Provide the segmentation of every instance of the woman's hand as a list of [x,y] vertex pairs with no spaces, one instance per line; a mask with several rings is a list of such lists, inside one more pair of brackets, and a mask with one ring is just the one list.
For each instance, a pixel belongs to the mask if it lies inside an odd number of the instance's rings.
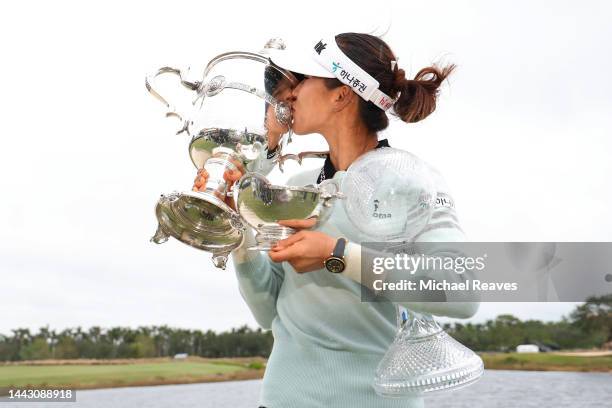
[[[227,184],[227,192],[231,191],[234,183],[241,178],[245,171],[244,166],[238,161],[233,159],[229,159],[237,169],[227,169],[224,173],[223,177]],[[192,188],[193,191],[205,191],[209,175],[205,169],[199,169]],[[224,202],[231,208],[236,211],[234,199],[226,196]],[[216,191],[213,193],[220,199],[223,197]]]
[[[299,273],[308,272],[320,269],[324,267],[324,261],[329,257],[333,250],[336,243],[336,239],[322,232],[301,230],[287,238],[278,242],[277,245],[268,253],[273,262],[280,262],[287,261]],[[298,229],[309,228],[315,225],[317,219],[309,219],[305,220],[282,220],[278,222],[281,225]]]

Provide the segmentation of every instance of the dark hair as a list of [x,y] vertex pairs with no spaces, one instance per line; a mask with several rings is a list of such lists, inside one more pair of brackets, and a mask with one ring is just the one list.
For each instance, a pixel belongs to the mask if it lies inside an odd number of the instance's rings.
[[[300,82],[305,78],[304,75],[300,74],[290,71],[284,70],[273,63],[271,61],[270,64],[264,68],[264,88],[266,93],[274,97],[276,96],[275,94],[278,90],[279,86],[285,78],[283,71],[287,72],[295,77],[296,81],[295,85]],[[269,104],[266,100],[264,114],[267,114]]]
[[[338,46],[345,55],[378,81],[380,90],[393,98],[399,97],[393,106],[394,113],[404,121],[410,123],[417,122],[425,118],[435,110],[438,91],[441,84],[455,68],[454,64],[441,68],[434,65],[421,69],[412,80],[406,79],[404,70],[397,67],[397,62],[392,68],[392,62],[397,60],[389,46],[381,39],[373,35],[358,33],[343,33],[335,37]],[[359,98],[359,108],[360,116],[369,131],[374,132],[380,131],[386,128],[389,122],[386,113],[371,102]],[[325,79],[328,90],[343,85],[337,78]]]

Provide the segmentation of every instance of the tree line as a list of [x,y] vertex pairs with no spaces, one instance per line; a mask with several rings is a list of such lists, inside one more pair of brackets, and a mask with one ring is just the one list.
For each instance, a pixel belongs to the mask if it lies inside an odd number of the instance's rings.
[[584,304],[578,306],[566,317],[557,322],[543,322],[536,320],[529,320],[523,321],[509,314],[499,316],[493,320],[489,320],[481,324],[466,324],[456,323],[452,325],[445,325],[446,331],[456,339],[465,345],[475,350],[482,351],[514,351],[519,344],[535,344],[545,350],[568,349],[586,349],[608,347],[612,348],[612,295],[588,298]]
[[[224,332],[178,329],[165,326],[153,326],[134,329],[119,327],[104,329],[95,326],[85,330],[79,327],[56,331],[43,326],[36,334],[27,329],[13,329],[11,335],[0,335],[0,361],[10,361],[52,359],[98,359],[171,357],[179,353],[211,358],[269,356],[274,341],[271,332],[244,326]],[[467,346],[478,351],[513,351],[517,345],[529,343],[552,349],[600,348],[606,345],[612,346],[612,295],[587,299],[586,303],[580,305],[568,316],[557,322],[543,322],[536,320],[523,321],[511,315],[501,315],[484,323],[456,323],[443,326],[448,333]]]
[[273,340],[271,332],[265,332],[260,329],[253,330],[246,326],[219,333],[212,331],[178,329],[164,326],[140,327],[136,329],[121,327],[105,329],[96,326],[84,331],[81,327],[65,329],[59,332],[43,326],[37,333],[31,333],[29,329],[20,329],[12,330],[12,335],[6,336],[0,334],[0,361],[40,360],[45,359],[107,359],[130,358],[171,357],[179,353],[210,358],[268,356],[272,348]]

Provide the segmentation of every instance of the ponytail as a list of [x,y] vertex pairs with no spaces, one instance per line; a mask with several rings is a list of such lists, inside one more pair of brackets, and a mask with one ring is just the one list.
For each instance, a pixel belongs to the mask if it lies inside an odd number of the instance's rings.
[[435,110],[436,106],[436,101],[441,83],[447,78],[456,67],[456,65],[452,64],[440,69],[435,65],[421,69],[416,75],[414,79],[410,80],[405,78],[405,70],[395,68],[395,75],[394,86],[395,90],[399,91],[400,95],[393,107],[395,112],[404,122],[411,123],[417,122],[423,120]]

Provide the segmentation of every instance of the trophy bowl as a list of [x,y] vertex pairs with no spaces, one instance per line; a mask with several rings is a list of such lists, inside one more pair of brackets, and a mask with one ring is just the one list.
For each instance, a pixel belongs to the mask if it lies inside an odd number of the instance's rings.
[[268,251],[272,249],[278,240],[284,239],[296,232],[293,228],[279,225],[278,220],[317,218],[317,224],[323,223],[327,219],[335,199],[344,197],[339,191],[338,184],[333,180],[326,180],[316,186],[284,186],[271,184],[266,177],[256,173],[246,173],[237,183],[235,187],[237,191],[237,208],[243,220],[256,230],[256,245],[247,249],[252,250]]

